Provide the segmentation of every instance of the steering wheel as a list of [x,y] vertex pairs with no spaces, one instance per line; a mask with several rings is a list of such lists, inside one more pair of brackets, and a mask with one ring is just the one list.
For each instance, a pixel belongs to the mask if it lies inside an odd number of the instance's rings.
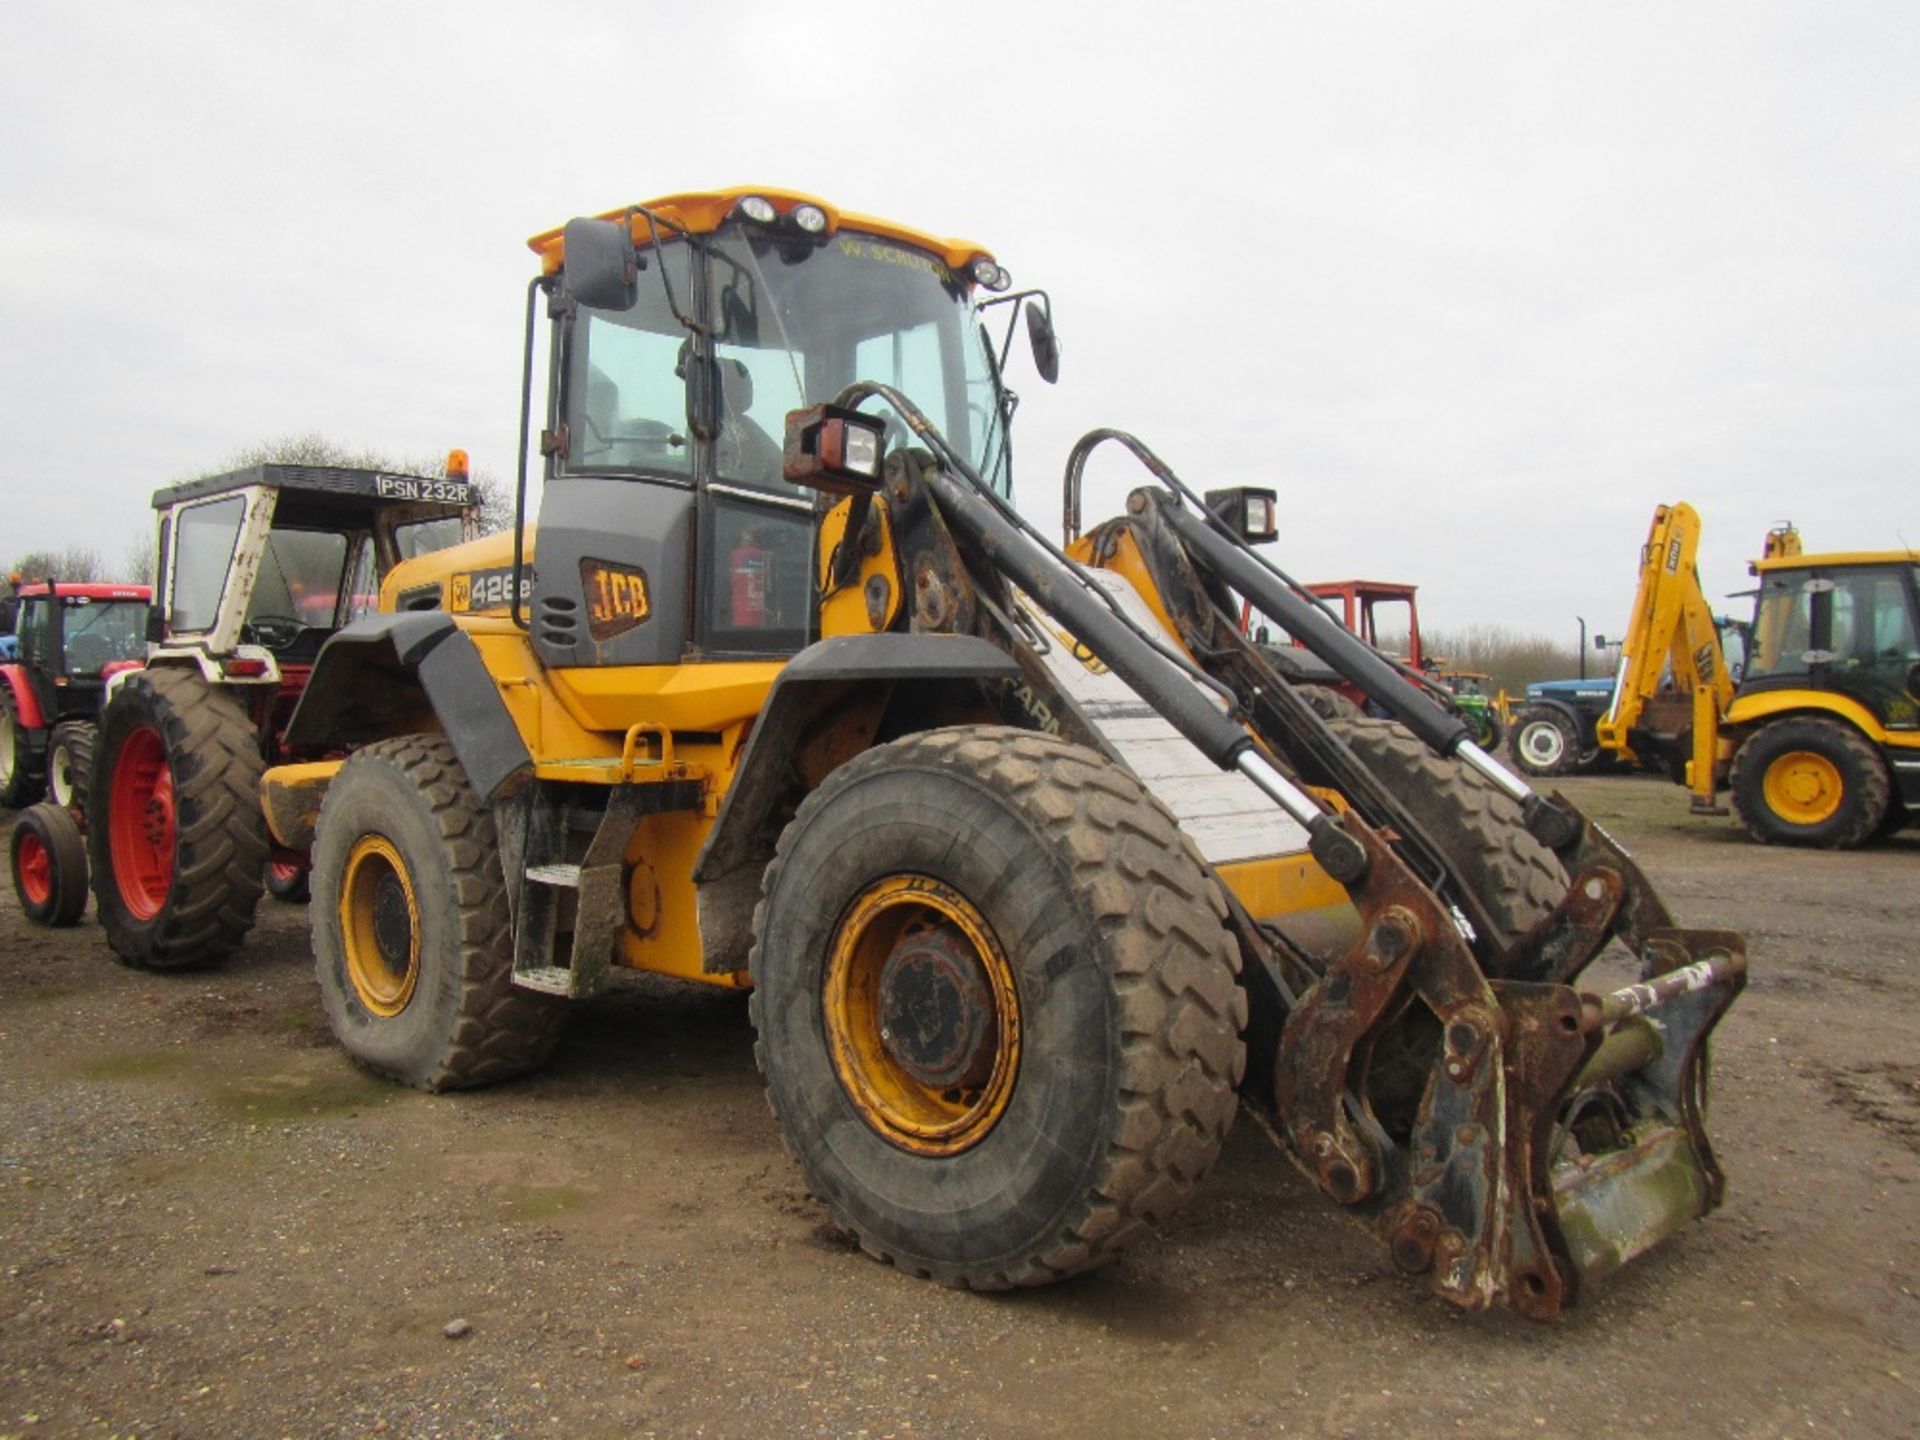
[[271,614],[260,614],[251,617],[242,625],[241,639],[247,641],[251,632],[252,641],[275,650],[283,649],[294,643],[301,631],[308,627],[296,617]]

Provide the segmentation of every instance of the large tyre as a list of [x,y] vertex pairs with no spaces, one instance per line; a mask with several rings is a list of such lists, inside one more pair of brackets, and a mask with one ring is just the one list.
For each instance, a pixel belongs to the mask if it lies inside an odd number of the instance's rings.
[[1521,770],[1530,775],[1548,777],[1566,773],[1574,769],[1581,759],[1579,736],[1574,725],[1564,712],[1549,706],[1528,706],[1518,713],[1509,739],[1512,756]]
[[253,923],[269,844],[258,792],[263,765],[253,725],[232,693],[210,686],[195,669],[156,667],[129,674],[103,712],[88,789],[92,815],[88,833],[97,916],[117,957],[134,969],[173,970],[217,964],[238,948]]
[[493,823],[445,737],[420,735],[381,741],[352,754],[329,785],[318,820],[312,854],[314,956],[323,1005],[336,1038],[357,1063],[412,1087],[436,1091],[493,1083],[530,1071],[546,1061],[559,1039],[566,1001],[512,985],[512,931]]
[[41,759],[33,753],[27,728],[22,721],[10,690],[4,681],[0,679],[0,807],[17,808],[32,804],[43,794]]
[[1737,747],[1728,781],[1734,808],[1751,837],[1761,842],[1848,849],[1870,839],[1882,824],[1893,798],[1887,765],[1864,736],[1840,720],[1803,715],[1772,721],[1747,737]]
[[86,793],[97,736],[97,726],[91,721],[69,721],[55,727],[50,738],[47,755],[47,797],[54,803],[68,810],[84,825],[86,814]]
[[1484,776],[1455,761],[1439,757],[1396,721],[1360,716],[1333,719],[1330,726],[1452,859],[1480,896],[1502,933],[1492,938],[1504,946],[1528,930],[1563,898],[1570,882],[1561,861],[1528,831],[1518,805]]
[[916,735],[870,751],[839,769],[799,808],[765,875],[751,958],[756,1054],[782,1134],[814,1191],[871,1255],[947,1284],[992,1290],[1047,1282],[1102,1265],[1185,1203],[1215,1159],[1235,1112],[1247,1007],[1222,897],[1173,819],[1130,775],[1091,751],[1017,728],[967,727]]
[[62,807],[42,802],[27,809],[16,818],[10,842],[11,871],[15,892],[28,919],[42,926],[64,927],[76,924],[84,912],[87,895],[87,862],[81,832],[73,817]]

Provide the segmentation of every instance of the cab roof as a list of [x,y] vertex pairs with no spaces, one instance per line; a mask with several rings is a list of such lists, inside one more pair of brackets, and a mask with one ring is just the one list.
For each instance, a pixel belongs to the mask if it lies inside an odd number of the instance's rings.
[[[683,192],[604,212],[595,218],[615,220],[631,215],[634,241],[642,246],[652,242],[652,230],[645,216],[637,213],[642,207],[696,235],[713,233],[733,212],[739,201],[752,195],[768,199],[782,215],[803,204],[815,206],[827,216],[827,236],[844,227],[902,242],[940,257],[950,269],[963,276],[973,260],[992,257],[988,249],[970,240],[938,237],[888,220],[845,211],[811,194],[770,187],[738,186],[708,191]],[[563,228],[554,228],[529,238],[529,247],[541,257],[543,274],[557,274],[563,262]]]
[[1912,549],[1874,552],[1832,552],[1820,554],[1805,553],[1752,560],[1749,572],[1757,575],[1775,571],[1788,571],[1815,568],[1840,568],[1856,566],[1902,564],[1920,564],[1920,552]]

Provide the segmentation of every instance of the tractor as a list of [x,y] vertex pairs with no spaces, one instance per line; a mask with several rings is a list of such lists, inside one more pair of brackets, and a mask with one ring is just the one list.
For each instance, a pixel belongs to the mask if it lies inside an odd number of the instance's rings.
[[150,595],[146,585],[44,581],[26,584],[14,575],[8,604],[15,614],[8,662],[0,665],[0,807],[28,806],[14,822],[9,841],[10,872],[25,915],[38,924],[72,924],[85,909],[86,889],[81,834],[99,710],[114,674],[138,666],[144,650]]
[[149,586],[133,584],[55,582],[20,583],[15,576],[15,659],[0,667],[0,805],[14,809],[47,795],[62,808],[82,810],[98,715],[109,680],[118,670],[138,666],[144,653],[150,601]]
[[373,605],[380,578],[408,558],[475,535],[478,497],[457,450],[442,478],[341,467],[267,463],[169,486],[154,493],[156,599],[145,638],[145,664],[116,677],[101,717],[96,753],[98,777],[86,841],[97,914],[116,955],[130,966],[158,970],[206,964],[240,945],[263,889],[290,901],[306,897],[305,856],[272,849],[262,816],[257,787],[265,765],[284,757],[284,729],[326,639]]
[[[1539,1320],[1719,1203],[1724,1182],[1704,1129],[1707,1037],[1745,983],[1739,936],[1679,928],[1629,857],[1564,799],[1538,795],[1473,743],[1467,727],[1252,549],[1273,515],[1272,491],[1203,500],[1134,434],[1095,430],[1071,451],[1063,487],[1070,541],[1058,547],[1011,505],[1009,363],[1022,312],[1036,370],[1054,381],[1060,352],[1045,292],[1015,289],[990,251],[775,189],[724,189],[640,203],[535,236],[525,355],[544,314],[551,345],[536,529],[523,464],[512,531],[393,566],[372,613],[328,636],[260,788],[274,841],[310,856],[315,974],[334,1035],[363,1067],[430,1091],[505,1081],[545,1061],[572,1006],[627,968],[745,991],[774,1118],[811,1188],[870,1254],[946,1284],[991,1290],[1050,1282],[1108,1263],[1194,1195],[1243,1102],[1325,1196],[1382,1239],[1400,1268],[1463,1308],[1507,1304]],[[177,710],[109,710],[110,830],[151,824],[161,749]],[[1387,714],[1313,705],[1240,630],[1238,597],[1252,601]],[[1081,529],[1078,500],[1087,455],[1111,441],[1146,469],[1123,514]],[[245,785],[182,771],[179,834],[237,825]],[[1582,977],[1604,949],[1635,969],[1638,984],[1596,989]],[[231,847],[236,882],[250,880],[263,848],[250,828]],[[197,942],[232,947],[216,916]],[[190,870],[194,916],[215,910]],[[530,362],[521,431],[534,432]]]

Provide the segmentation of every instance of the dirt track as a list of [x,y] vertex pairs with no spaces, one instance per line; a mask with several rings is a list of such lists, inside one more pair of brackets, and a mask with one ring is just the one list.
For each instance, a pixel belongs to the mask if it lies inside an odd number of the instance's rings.
[[1633,1435],[1920,1435],[1920,977],[1920,834],[1850,856],[1767,850],[1685,816],[1684,794],[1653,779],[1604,779],[1567,787],[1630,845],[1686,923],[1745,930],[1755,978],[1719,1035],[1712,1133],[1731,1180],[1727,1206],[1552,1327],[1456,1312],[1409,1284],[1244,1121],[1203,1194],[1166,1236],[1107,1272],[1046,1291],[980,1298],[910,1280],[848,1251],[782,1151],[760,1091],[742,999],[642,981],[582,1007],[551,1070],[495,1092],[439,1098],[398,1091],[360,1075],[330,1044],[310,973],[303,911],[270,905],[248,952],[221,973],[150,977],[116,967],[91,921],[67,933],[36,931],[0,896],[0,1436],[813,1436]]

